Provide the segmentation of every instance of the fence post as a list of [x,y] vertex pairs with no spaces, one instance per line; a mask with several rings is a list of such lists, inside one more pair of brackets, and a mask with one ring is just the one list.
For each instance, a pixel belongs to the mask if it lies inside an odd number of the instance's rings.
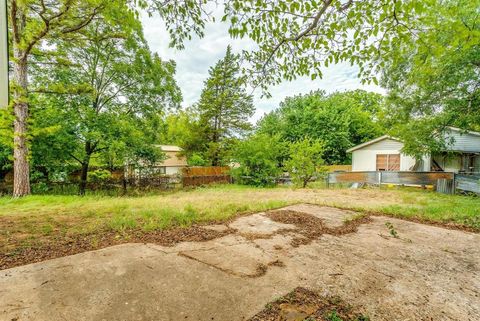
[[127,192],[127,180],[124,175],[122,178],[122,186],[123,194],[126,194]]
[[330,178],[329,180],[330,174],[331,173],[327,173],[326,180],[326,187],[329,188],[330,183],[329,185]]
[[452,185],[452,194],[455,195],[456,193],[456,175],[458,174],[454,173],[453,172]]

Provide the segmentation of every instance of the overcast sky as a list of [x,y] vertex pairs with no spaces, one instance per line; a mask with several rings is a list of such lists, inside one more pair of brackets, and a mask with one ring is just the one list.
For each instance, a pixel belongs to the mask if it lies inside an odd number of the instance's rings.
[[[208,69],[224,56],[227,45],[231,44],[234,52],[239,53],[244,49],[251,49],[255,47],[254,43],[248,39],[229,39],[227,24],[219,22],[207,24],[204,39],[195,38],[185,43],[185,49],[180,51],[168,47],[169,38],[162,20],[158,17],[150,17],[143,15],[142,20],[145,36],[152,51],[157,52],[162,59],[173,59],[177,62],[176,80],[183,93],[183,107],[188,106],[198,101],[203,87],[203,82],[208,76]],[[291,82],[285,82],[270,89],[272,97],[268,99],[260,97],[260,92],[255,92],[255,101],[256,113],[251,119],[254,123],[265,113],[277,108],[279,104],[285,97],[303,93],[307,93],[313,90],[322,89],[328,92],[341,91],[355,89],[363,89],[383,93],[382,89],[374,85],[362,85],[357,77],[357,67],[346,64],[330,65],[323,73],[323,78],[313,81],[309,78],[301,78]]]

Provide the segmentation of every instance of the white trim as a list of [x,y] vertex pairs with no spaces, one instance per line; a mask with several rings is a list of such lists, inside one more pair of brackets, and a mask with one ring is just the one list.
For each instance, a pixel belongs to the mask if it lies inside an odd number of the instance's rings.
[[386,139],[391,139],[396,141],[401,142],[400,140],[395,138],[388,135],[384,135],[382,136],[369,141],[363,143],[355,146],[347,150],[348,153],[352,152],[375,143]]
[[446,127],[452,130],[460,133],[461,134],[470,134],[476,136],[480,136],[480,132],[471,131],[467,130],[462,130],[462,129],[450,126],[448,126]]
[[173,145],[153,145],[156,147],[160,148],[162,151],[167,152],[180,152],[184,150],[181,147]]

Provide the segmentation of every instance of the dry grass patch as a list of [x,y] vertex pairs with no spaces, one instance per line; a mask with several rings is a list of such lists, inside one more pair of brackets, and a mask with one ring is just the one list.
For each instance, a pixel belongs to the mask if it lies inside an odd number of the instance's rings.
[[29,246],[14,247],[0,254],[0,270],[26,264],[38,262],[54,258],[66,256],[116,245],[128,242],[141,243],[154,243],[166,246],[172,246],[180,242],[202,242],[221,237],[234,232],[230,229],[219,231],[201,228],[200,226],[192,226],[187,228],[181,228],[177,227],[169,229],[159,230],[146,232],[138,229],[133,229],[129,230],[124,233],[120,233],[113,231],[105,231],[102,233],[93,233],[86,235],[76,235],[67,237],[45,240],[40,245],[39,243]]

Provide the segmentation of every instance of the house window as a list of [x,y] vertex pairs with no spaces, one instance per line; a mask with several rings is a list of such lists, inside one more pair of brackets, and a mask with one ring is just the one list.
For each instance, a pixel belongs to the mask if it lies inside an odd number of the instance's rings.
[[400,169],[400,155],[398,154],[377,154],[376,157],[376,170],[379,171],[399,171]]

